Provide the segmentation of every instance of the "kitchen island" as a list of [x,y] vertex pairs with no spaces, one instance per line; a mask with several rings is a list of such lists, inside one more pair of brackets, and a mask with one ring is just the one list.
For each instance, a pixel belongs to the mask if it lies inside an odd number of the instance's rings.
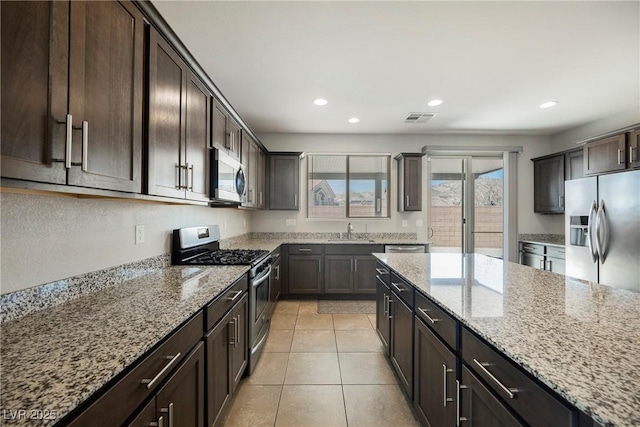
[[490,344],[519,367],[596,421],[604,425],[627,426],[640,426],[640,360],[637,356],[640,352],[640,294],[576,280],[561,275],[495,259],[476,254],[374,254],[382,263],[414,287],[416,291],[428,297],[467,328]]

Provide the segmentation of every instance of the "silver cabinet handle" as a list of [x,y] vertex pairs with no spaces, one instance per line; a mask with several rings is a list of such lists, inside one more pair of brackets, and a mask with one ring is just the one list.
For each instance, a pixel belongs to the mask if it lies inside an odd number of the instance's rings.
[[65,153],[65,169],[71,169],[72,146],[73,140],[73,132],[72,115],[67,113],[66,118],[66,130]]
[[617,152],[617,163],[618,165],[622,165],[624,160],[622,154],[623,154],[623,150],[622,149],[618,149]]
[[382,199],[378,198],[376,200],[376,211],[379,212],[381,211],[381,200]]
[[599,259],[596,246],[594,242],[595,234],[595,220],[597,208],[595,199],[593,200],[589,211],[588,218],[588,223],[587,227],[588,233],[588,245],[592,260],[594,263]]
[[387,316],[388,320],[390,320],[394,317],[391,314],[391,305],[393,302],[390,298],[390,297],[391,296],[387,297],[388,305]]
[[408,208],[409,204],[410,199],[408,194],[406,197],[406,205]]
[[239,313],[237,316],[237,328],[236,343],[239,343],[240,339],[240,333],[241,317]]
[[294,207],[297,207],[298,205],[298,197],[296,193],[294,196]]
[[318,272],[321,273],[321,267],[322,261],[320,260],[318,260]]
[[391,284],[398,292],[402,292],[406,290],[402,288],[397,284],[398,283],[393,282],[391,282]]
[[559,201],[558,199],[559,203],[559,207],[561,208],[564,208],[564,196],[560,196],[558,197]]
[[350,263],[350,271],[353,272],[354,272],[353,258],[352,260],[351,258]]
[[523,249],[528,250],[532,250],[532,251],[536,249],[536,248],[529,246],[523,246]]
[[418,307],[418,311],[422,314],[433,324],[434,324],[437,322],[441,321],[441,319],[433,318],[427,313],[427,310],[420,307]]
[[171,367],[178,360],[182,353],[178,352],[175,356],[166,356],[166,359],[169,359],[169,362],[163,367],[161,371],[156,374],[152,379],[144,379],[140,382],[145,385],[147,389],[151,389],[154,385]]
[[375,269],[378,274],[382,276],[383,275],[387,275],[389,274],[388,271],[377,268]]
[[604,202],[605,201],[601,200],[599,206],[596,216],[596,246],[601,263],[604,263],[606,259],[607,246],[609,238],[609,231],[606,216],[606,212]]
[[552,271],[552,262],[551,260],[547,260],[547,271]]
[[82,121],[82,159],[81,168],[83,172],[88,172],[88,144],[89,138],[88,121]]
[[179,190],[183,188],[181,184],[181,174],[182,168],[180,164],[176,163],[175,165],[176,171],[176,184],[177,182],[176,189],[178,189]]
[[194,166],[193,164],[189,165],[187,162],[187,190],[189,191],[193,191],[194,173]]
[[543,270],[545,269],[544,264],[544,259],[540,259],[539,262],[539,269]]
[[164,427],[164,419],[161,415],[161,417],[159,417],[157,422],[153,422],[149,423],[149,426],[152,427]]
[[383,314],[388,317],[389,313],[389,309],[388,305],[389,297],[385,294],[383,294]]
[[275,280],[280,280],[280,266],[278,265],[279,266],[275,266],[275,270],[276,274]]
[[473,361],[481,370],[484,374],[488,376],[492,381],[496,383],[501,390],[511,399],[515,398],[515,394],[519,391],[518,389],[508,388],[497,379],[486,367],[492,366],[492,364],[485,362],[481,362],[474,358]]
[[638,160],[634,158],[634,150],[636,149],[632,144],[629,148],[629,164],[634,163]]
[[408,247],[394,246],[392,247],[394,251],[415,251],[420,249],[424,249],[421,247]]
[[358,270],[358,260],[356,259],[354,259],[354,272],[357,272]]
[[234,292],[234,296],[226,299],[232,302],[236,300],[241,294],[242,296],[243,291],[241,290]]
[[453,398],[450,398],[446,395],[448,395],[447,378],[447,374],[453,372],[453,369],[448,369],[446,365],[444,364],[442,365],[443,369],[443,406],[446,407],[449,402],[453,402]]
[[173,402],[169,404],[167,408],[161,408],[160,411],[162,413],[167,413],[168,421],[168,427],[173,427],[173,412],[174,414],[173,406]]
[[262,205],[263,203],[263,193],[264,192],[260,191],[259,196],[259,204]]
[[233,327],[232,333],[230,337],[229,344],[231,346],[236,347],[236,323],[237,319],[235,317],[229,321],[229,325]]
[[460,384],[460,380],[456,380],[456,426],[459,427],[462,421],[468,421],[468,418],[464,417],[461,417],[460,402],[460,390],[468,388],[467,387],[467,386]]
[[309,248],[299,248],[298,251],[301,252],[311,252],[311,249]]

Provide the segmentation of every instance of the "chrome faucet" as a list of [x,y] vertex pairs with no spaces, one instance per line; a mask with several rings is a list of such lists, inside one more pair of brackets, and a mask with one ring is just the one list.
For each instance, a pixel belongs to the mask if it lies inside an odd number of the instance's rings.
[[347,230],[347,239],[350,240],[351,240],[352,237],[353,227],[351,223],[348,223]]

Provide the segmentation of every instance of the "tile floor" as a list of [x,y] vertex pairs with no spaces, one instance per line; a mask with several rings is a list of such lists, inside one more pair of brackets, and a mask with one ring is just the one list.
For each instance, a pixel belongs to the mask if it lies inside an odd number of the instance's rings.
[[279,301],[274,312],[270,334],[260,361],[253,374],[243,380],[221,425],[225,427],[283,426],[302,427],[378,426],[411,427],[419,425],[384,355],[383,348],[375,331],[375,315],[317,314],[317,301]]

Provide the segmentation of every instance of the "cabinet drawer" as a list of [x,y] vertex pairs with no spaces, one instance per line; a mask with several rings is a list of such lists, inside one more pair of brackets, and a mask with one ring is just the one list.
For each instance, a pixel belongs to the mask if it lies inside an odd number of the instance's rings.
[[565,248],[563,247],[547,246],[547,253],[546,251],[547,256],[555,258],[564,259],[565,259]]
[[214,301],[207,305],[206,310],[206,326],[205,330],[211,329],[227,312],[234,305],[240,300],[248,288],[248,279],[246,274],[241,278],[239,279],[224,292],[217,297]]
[[390,269],[381,263],[379,261],[376,265],[376,272],[377,278],[381,281],[388,287],[390,286]]
[[[103,425],[113,426],[122,424],[136,409],[142,402],[154,393],[157,388],[181,362],[202,337],[203,333],[203,312],[199,312],[178,329],[155,350],[149,355],[145,357],[127,374],[119,382],[112,386],[78,417],[68,425],[75,427],[96,425],[97,420]],[[152,380],[147,385],[144,380]]]
[[566,406],[549,392],[535,382],[513,364],[487,344],[463,327],[461,341],[463,360],[474,372],[486,382],[491,389],[511,407],[529,424],[533,427],[554,426],[572,426],[573,411]]
[[414,305],[414,288],[394,273],[392,271],[391,273],[390,289],[397,295],[407,304],[410,309],[413,309]]
[[295,245],[289,245],[289,255],[300,254],[298,255],[307,254],[322,254],[322,245],[317,244],[303,245],[293,244]]
[[521,242],[521,251],[528,253],[543,255],[545,254],[545,246],[540,244],[531,243],[525,242]]
[[346,255],[369,255],[373,253],[380,253],[384,252],[384,245],[356,244],[357,245],[349,244],[329,244],[324,247],[325,254]]
[[416,292],[415,299],[415,314],[439,336],[444,341],[453,349],[456,350],[456,320],[430,300],[418,292]]

